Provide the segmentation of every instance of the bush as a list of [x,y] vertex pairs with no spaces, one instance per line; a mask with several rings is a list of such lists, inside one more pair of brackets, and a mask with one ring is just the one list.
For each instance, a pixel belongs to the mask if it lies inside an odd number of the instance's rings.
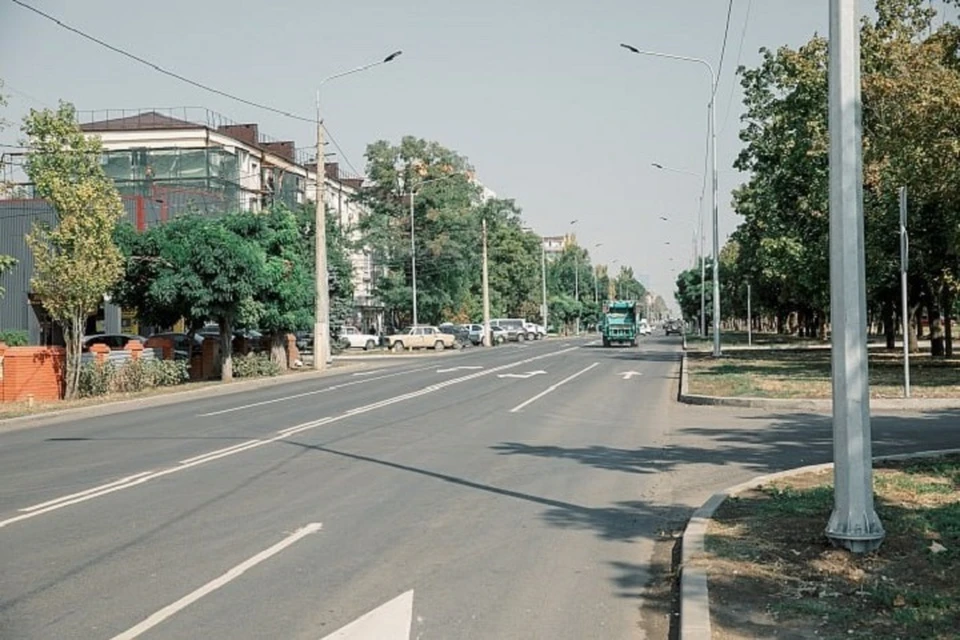
[[269,354],[258,354],[253,353],[233,358],[233,373],[235,377],[241,378],[256,377],[275,376],[281,373],[280,367],[270,359]]
[[5,331],[0,331],[0,341],[11,347],[24,346],[28,345],[28,334],[26,331],[14,330],[7,330]]
[[93,362],[89,362],[83,365],[80,372],[78,390],[80,397],[87,397],[104,395],[110,392],[113,380],[116,374],[116,368],[112,362],[108,362],[101,366]]
[[88,397],[104,395],[110,393],[125,393],[138,392],[152,387],[173,386],[183,383],[189,379],[187,364],[182,361],[146,360],[128,360],[118,367],[112,362],[107,362],[101,366],[91,362],[84,365],[80,371],[79,392],[81,397]]

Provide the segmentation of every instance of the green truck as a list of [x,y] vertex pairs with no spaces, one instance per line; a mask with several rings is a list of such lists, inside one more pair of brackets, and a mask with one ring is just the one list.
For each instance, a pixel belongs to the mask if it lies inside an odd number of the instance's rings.
[[604,315],[600,325],[600,329],[602,336],[603,346],[608,347],[615,343],[636,346],[639,330],[639,320],[637,316],[637,301],[615,300],[604,304]]

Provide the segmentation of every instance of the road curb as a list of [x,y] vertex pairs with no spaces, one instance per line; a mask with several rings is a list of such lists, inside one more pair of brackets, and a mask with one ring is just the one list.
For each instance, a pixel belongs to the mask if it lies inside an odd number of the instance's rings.
[[[86,406],[54,410],[10,418],[0,419],[0,433],[8,432],[30,427],[56,423],[71,419],[79,419],[111,415],[137,409],[159,407],[184,401],[237,393],[257,389],[267,388],[300,381],[305,381],[337,374],[338,370],[328,369],[324,371],[307,371],[285,374],[279,376],[249,380],[239,380],[228,383],[215,382],[201,388],[173,391],[159,395],[110,401]],[[344,364],[342,368],[346,370],[352,369],[352,364]]]
[[[680,640],[710,640],[712,636],[709,603],[707,572],[704,567],[692,566],[692,560],[705,552],[705,537],[710,521],[717,510],[727,498],[780,479],[804,473],[825,471],[833,468],[833,462],[806,466],[765,475],[734,485],[714,494],[693,513],[681,538],[680,595]],[[933,450],[904,454],[877,456],[872,459],[874,464],[879,462],[937,457],[960,453],[960,449]]]
[[[689,372],[686,352],[681,357],[681,377],[678,401],[685,404],[707,406],[721,406],[745,408],[756,408],[778,410],[802,410],[822,412],[829,412],[832,408],[832,400],[803,398],[787,399],[752,397],[730,397],[689,394]],[[871,410],[892,411],[908,411],[960,409],[960,399],[942,398],[879,398],[870,400]]]

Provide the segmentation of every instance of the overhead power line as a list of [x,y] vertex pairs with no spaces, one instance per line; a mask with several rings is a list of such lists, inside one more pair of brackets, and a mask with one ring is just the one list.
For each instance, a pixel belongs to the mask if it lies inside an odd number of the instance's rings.
[[[14,3],[54,23],[60,27],[120,55],[133,60],[158,72],[208,92],[257,108],[284,116],[299,121],[316,124],[316,118],[307,117],[238,96],[192,79],[167,69],[154,62],[145,59],[120,47],[116,46],[65,23],[59,19],[32,6],[20,0],[10,0]],[[326,124],[321,124],[346,163],[355,173],[359,174],[353,166],[340,146],[334,138]]]
[[[742,58],[742,55],[752,7],[752,0],[748,0],[745,16],[738,49],[736,68],[739,69]],[[732,106],[732,101],[736,86],[736,82],[732,82],[724,117],[722,121],[723,122],[719,133],[722,134],[726,129]]]
[[713,88],[713,94],[715,95],[719,85],[722,72],[729,31],[734,0],[729,0],[723,39],[722,44],[720,58],[716,78],[716,84]]

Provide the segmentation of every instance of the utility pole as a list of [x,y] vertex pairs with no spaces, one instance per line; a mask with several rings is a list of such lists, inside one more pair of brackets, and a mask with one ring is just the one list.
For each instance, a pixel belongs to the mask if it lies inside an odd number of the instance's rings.
[[329,289],[327,263],[326,228],[324,193],[325,172],[323,129],[320,108],[320,92],[318,88],[317,95],[317,127],[315,213],[315,314],[313,356],[315,370],[321,371],[326,369],[330,349],[329,340]]
[[747,322],[748,342],[748,346],[752,346],[752,319],[751,296],[751,284],[748,280],[747,285]]
[[546,268],[545,247],[542,237],[541,240],[541,261],[542,283],[542,312],[543,328],[546,333],[548,330],[548,310],[547,287],[547,275]]
[[410,210],[411,264],[412,286],[412,317],[413,325],[418,325],[418,320],[417,282],[416,261],[415,223],[414,206],[415,191],[412,187],[409,191]]
[[575,300],[577,304],[577,316],[576,321],[575,334],[579,336],[580,332],[580,325],[581,319],[579,289],[579,255],[575,252]]
[[910,377],[909,328],[908,293],[908,274],[909,242],[907,228],[908,196],[907,187],[901,187],[899,193],[900,215],[900,242],[901,264],[901,293],[904,366],[904,391],[906,399],[911,397]]
[[485,217],[482,221],[482,293],[483,315],[484,335],[483,342],[484,346],[491,346],[489,293],[488,272],[487,241],[487,228]]
[[832,543],[855,553],[872,552],[881,546],[885,533],[874,507],[872,476],[872,452],[866,333],[867,328],[863,213],[862,116],[858,0],[829,0],[829,116],[830,256],[834,472],[834,508],[826,528],[826,534]]

